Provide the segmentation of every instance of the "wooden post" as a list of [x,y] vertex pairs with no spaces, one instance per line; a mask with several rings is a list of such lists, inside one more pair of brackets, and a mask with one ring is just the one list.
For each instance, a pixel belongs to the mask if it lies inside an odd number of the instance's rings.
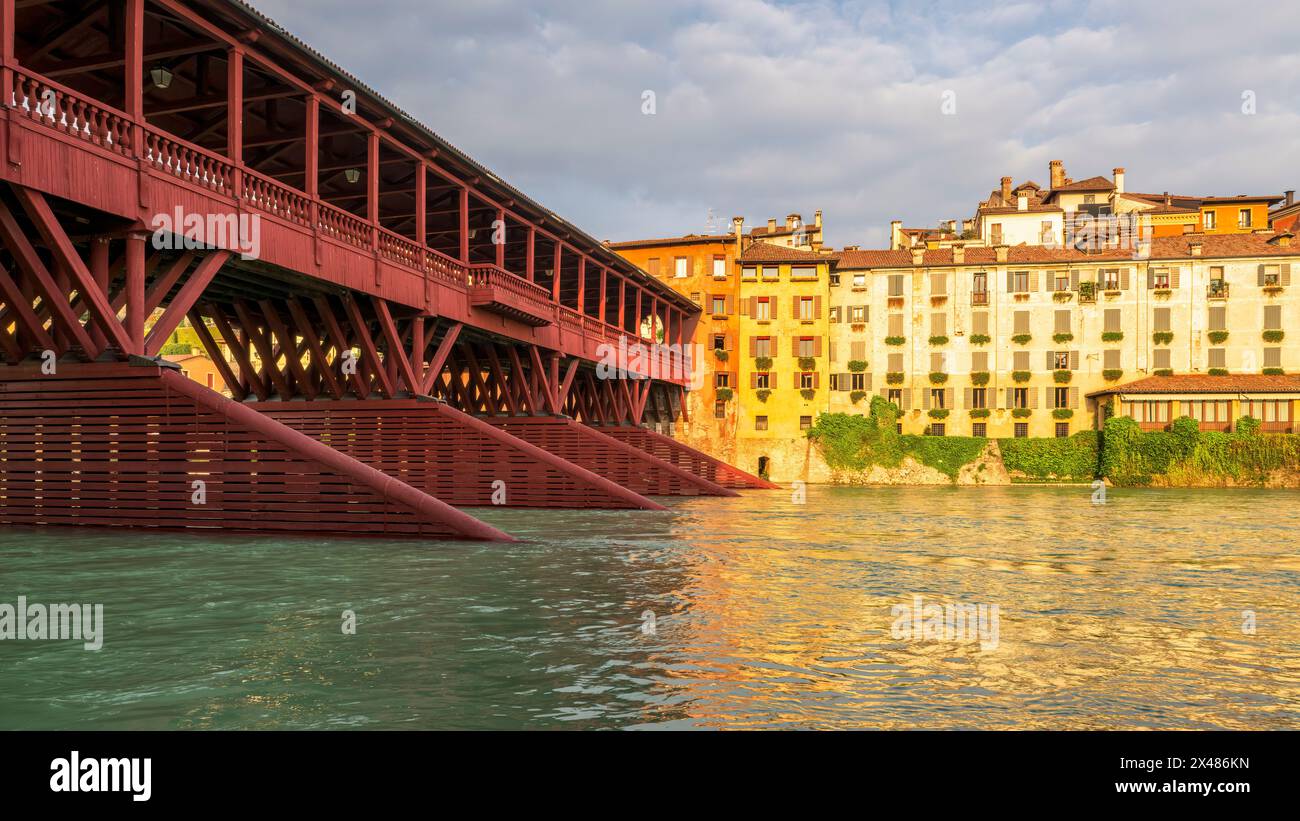
[[491,236],[491,240],[496,244],[495,251],[495,257],[497,268],[505,269],[505,213],[503,209],[498,209],[496,219],[501,223],[501,242],[497,244],[497,227],[493,225],[493,230]]
[[380,146],[380,136],[378,132],[372,130],[367,136],[367,198],[368,208],[367,212],[368,220],[375,228],[373,247],[378,247],[378,229],[380,222],[379,198],[380,194],[379,160]]
[[415,195],[415,210],[416,216],[415,241],[422,249],[427,243],[427,171],[423,161],[417,162]]
[[600,286],[599,319],[602,323],[606,323],[606,297],[607,289],[608,269],[602,267],[600,275]]
[[313,94],[306,98],[305,151],[305,173],[304,192],[314,200],[317,196],[319,191],[319,113],[320,109],[319,98]]
[[536,232],[535,228],[530,225],[528,229],[526,244],[526,278],[531,282],[535,282],[535,244]]
[[126,0],[125,19],[125,29],[126,41],[124,45],[125,53],[124,96],[126,113],[137,123],[143,123],[144,43],[144,0]]
[[577,312],[585,315],[584,309],[585,305],[585,289],[586,267],[587,259],[585,255],[579,256],[578,278]]
[[144,355],[145,291],[145,245],[148,234],[132,233],[126,239],[125,279],[126,299],[126,329],[130,350],[126,353]]
[[557,240],[555,244],[554,259],[554,265],[552,287],[552,297],[553,301],[558,303],[560,299],[560,287],[563,244]]
[[460,260],[467,265],[470,261],[469,240],[469,192],[467,187],[462,187],[460,191],[459,204]]

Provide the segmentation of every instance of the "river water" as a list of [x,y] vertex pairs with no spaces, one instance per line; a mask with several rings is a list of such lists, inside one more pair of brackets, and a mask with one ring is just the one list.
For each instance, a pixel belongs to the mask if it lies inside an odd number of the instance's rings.
[[[790,491],[750,492],[737,499],[673,499],[667,512],[478,510],[477,514],[525,540],[516,545],[265,537],[0,529],[0,603],[103,603],[104,647],[93,653],[75,641],[0,640],[0,729],[27,728],[1296,728],[1300,722],[1300,499],[1293,490],[1111,490],[1103,506],[1087,487],[812,488],[801,505]],[[900,635],[893,606],[917,603],[998,605],[997,633],[918,638]],[[356,614],[355,635],[343,631],[343,611]]]

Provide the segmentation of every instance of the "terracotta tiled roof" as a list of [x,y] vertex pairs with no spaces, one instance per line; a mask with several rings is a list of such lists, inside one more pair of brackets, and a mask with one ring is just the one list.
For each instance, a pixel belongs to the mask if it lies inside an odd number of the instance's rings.
[[1109,179],[1103,176],[1095,176],[1093,177],[1063,185],[1053,189],[1050,193],[1085,191],[1114,190],[1114,183]]
[[1181,394],[1190,393],[1219,394],[1300,393],[1300,374],[1274,375],[1252,374],[1234,374],[1226,376],[1213,376],[1205,374],[1180,374],[1168,376],[1152,376],[1091,393],[1089,397],[1117,394]]
[[835,255],[827,253],[821,253],[777,245],[764,242],[754,242],[742,253],[741,263],[760,262],[824,262],[833,260]]
[[1207,197],[1202,200],[1203,204],[1224,204],[1237,203],[1266,202],[1270,204],[1283,201],[1284,197],[1280,195],[1262,195],[1258,196],[1242,195],[1237,196],[1219,197]]
[[[1184,234],[1172,237],[1157,237],[1152,240],[1150,260],[1191,258],[1191,245],[1198,241],[1202,246],[1201,258],[1300,256],[1300,245],[1285,246],[1268,242],[1277,235],[1271,233],[1226,235]],[[1067,248],[1050,248],[1043,246],[1016,245],[1008,247],[1007,264],[1060,263],[1077,264],[1112,261],[1136,261],[1131,250],[1120,249],[1085,252]],[[913,263],[911,250],[859,250],[841,252],[838,257],[838,269],[911,267]],[[1002,264],[996,262],[996,249],[991,247],[967,247],[962,266]],[[922,266],[931,267],[954,265],[952,248],[924,251]]]
[[679,237],[658,238],[613,242],[605,242],[606,247],[617,250],[643,247],[666,246],[686,244],[726,243],[734,241],[734,236],[730,234],[722,234],[702,235],[692,234]]

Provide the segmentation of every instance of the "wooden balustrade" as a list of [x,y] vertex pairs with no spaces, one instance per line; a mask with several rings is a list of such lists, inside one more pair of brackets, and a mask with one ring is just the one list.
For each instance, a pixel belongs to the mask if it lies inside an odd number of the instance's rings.
[[4,90],[7,106],[20,112],[26,117],[70,136],[85,140],[119,154],[130,156],[133,126],[129,118],[124,112],[88,101],[69,88],[18,69],[12,69],[11,87]]

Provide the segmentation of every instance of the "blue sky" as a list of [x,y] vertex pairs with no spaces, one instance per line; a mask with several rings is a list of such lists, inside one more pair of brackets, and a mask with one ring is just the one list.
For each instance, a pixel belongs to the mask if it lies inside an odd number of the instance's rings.
[[[631,0],[607,3],[489,0],[455,3],[408,0],[252,0],[255,6],[521,189],[599,238],[618,240],[704,231],[710,208],[720,224],[739,214],[752,223],[823,209],[828,244],[883,247],[891,218],[915,227],[968,216],[1004,174],[1046,185],[1048,160],[1061,158],[1075,180],[1126,167],[1128,190],[1196,194],[1276,193],[1300,187],[1300,12],[1288,3],[1243,5],[1220,2],[1138,3],[1113,0],[1025,3],[926,3]],[[655,91],[656,114],[641,113],[644,90]],[[940,112],[945,91],[955,93],[956,114]],[[1244,114],[1242,94],[1252,92],[1256,113]]]

